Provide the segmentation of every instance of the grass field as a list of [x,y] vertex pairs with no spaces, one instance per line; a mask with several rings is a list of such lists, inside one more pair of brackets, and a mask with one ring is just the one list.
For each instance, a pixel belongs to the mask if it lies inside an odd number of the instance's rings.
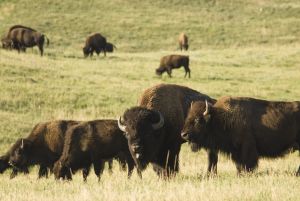
[[[91,120],[98,118],[115,118],[128,108],[135,105],[139,96],[144,89],[159,83],[173,83],[187,86],[216,98],[224,95],[247,96],[272,100],[300,100],[300,2],[296,0],[230,0],[226,1],[210,0],[170,0],[162,1],[112,0],[75,2],[70,0],[61,1],[53,0],[0,0],[0,36],[13,24],[24,24],[40,30],[50,38],[50,46],[45,48],[45,57],[40,57],[35,47],[32,52],[29,48],[26,54],[0,49],[0,152],[4,153],[17,138],[26,136],[36,123],[55,119]],[[180,172],[177,177],[167,181],[158,179],[150,166],[143,174],[143,180],[139,179],[136,173],[128,181],[125,172],[120,172],[117,163],[111,176],[106,170],[99,184],[92,171],[87,183],[83,183],[81,175],[77,174],[72,182],[56,182],[53,177],[37,180],[37,169],[34,167],[29,175],[21,175],[12,180],[9,179],[9,171],[0,176],[0,201],[23,200],[194,200],[300,200],[300,179],[293,176],[300,163],[298,152],[289,154],[285,157],[273,160],[261,159],[257,170],[254,174],[237,177],[235,167],[229,158],[221,155],[218,167],[218,177],[208,179],[205,177],[207,162],[206,152],[192,153],[187,145],[183,145],[180,160]],[[161,79],[153,73],[158,66],[160,57],[172,53],[181,54],[177,49],[177,36],[183,30],[190,38],[191,51],[182,53],[190,56],[191,79],[184,79],[184,69],[174,70],[172,80],[165,75]],[[84,59],[81,50],[86,36],[93,32],[100,32],[118,47],[116,52],[107,56]]]

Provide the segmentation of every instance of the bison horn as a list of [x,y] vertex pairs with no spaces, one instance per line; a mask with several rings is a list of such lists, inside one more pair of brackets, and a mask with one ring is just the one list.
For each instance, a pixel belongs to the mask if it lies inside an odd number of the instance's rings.
[[158,123],[152,124],[153,129],[156,130],[161,128],[164,124],[164,118],[160,112],[156,112],[158,113],[160,118]]
[[21,139],[21,149],[25,148],[24,147],[24,141],[25,140]]
[[202,114],[205,116],[209,114],[209,105],[206,99],[205,101],[206,105],[206,109],[204,113]]
[[122,117],[120,116],[118,120],[118,126],[121,131],[126,132],[126,126],[122,124]]

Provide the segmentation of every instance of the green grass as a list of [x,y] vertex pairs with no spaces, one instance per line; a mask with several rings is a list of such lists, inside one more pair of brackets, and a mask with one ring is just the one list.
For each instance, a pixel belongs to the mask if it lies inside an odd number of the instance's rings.
[[[158,1],[113,0],[76,2],[68,0],[64,1],[47,1],[20,0],[6,1],[0,0],[0,34],[4,33],[12,24],[24,24],[40,30],[50,38],[50,46],[45,49],[45,57],[40,57],[35,47],[32,52],[29,48],[26,54],[13,51],[0,50],[0,152],[4,153],[17,138],[26,136],[37,122],[55,119],[91,120],[98,118],[115,118],[128,108],[135,105],[139,96],[144,89],[159,83],[173,83],[187,86],[216,98],[224,95],[247,96],[272,100],[299,101],[300,93],[300,2],[295,0],[273,1],[238,0],[222,1],[197,0],[185,1],[174,0]],[[99,184],[92,172],[86,185],[82,181],[81,175],[77,174],[73,182],[56,182],[53,178],[37,180],[37,169],[33,168],[32,173],[27,176],[21,175],[10,181],[8,172],[0,176],[0,200],[128,200],[297,200],[300,195],[299,187],[300,181],[293,175],[299,165],[299,158],[297,153],[273,160],[260,160],[259,169],[253,174],[237,178],[235,168],[231,160],[222,155],[218,168],[219,174],[217,178],[205,179],[207,161],[206,152],[192,153],[185,144],[181,153],[181,170],[177,177],[169,181],[159,180],[150,167],[146,170],[141,181],[135,173],[131,180],[126,180],[126,173],[120,172],[116,164],[112,176],[106,172]],[[181,54],[177,49],[177,36],[182,31],[186,32],[190,38],[191,51],[182,53],[190,56],[191,79],[184,79],[184,69],[174,70],[172,80],[165,75],[161,79],[153,73],[158,66],[160,57],[172,53]],[[116,52],[107,56],[84,59],[81,50],[87,35],[93,32],[101,32],[119,48]]]

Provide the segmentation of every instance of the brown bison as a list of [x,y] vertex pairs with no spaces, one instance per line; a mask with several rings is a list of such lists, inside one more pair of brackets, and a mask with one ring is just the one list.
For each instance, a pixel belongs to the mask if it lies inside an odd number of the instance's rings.
[[[10,33],[13,29],[17,28],[21,28],[28,29],[33,31],[37,31],[29,27],[21,25],[15,25],[11,27],[10,27],[8,31],[5,36],[4,38],[3,36],[1,40],[2,44],[2,48],[7,49],[17,49],[19,51],[21,50],[25,52],[26,50],[26,48],[24,47],[20,47],[22,45],[18,44],[14,44],[12,40],[12,39],[9,38]],[[18,49],[19,47],[21,48],[19,49]]]
[[[59,159],[63,149],[63,142],[66,130],[79,122],[73,121],[68,121],[63,120],[59,121],[54,121],[39,123],[35,126],[28,137],[19,139],[16,142],[10,149],[7,154],[3,158],[11,164],[15,169],[20,170],[26,170],[29,166],[36,165],[40,165],[39,174],[38,172],[39,178],[48,175],[48,168],[51,170],[55,161]],[[11,178],[15,176],[16,172],[13,171]]]
[[124,154],[126,161],[128,165],[128,177],[130,177],[132,173],[134,166],[134,162],[129,152],[127,142],[122,131],[118,127],[117,120],[96,120],[92,121],[84,122],[68,130],[66,135],[63,152],[61,156],[54,166],[54,174],[56,179],[62,178],[65,179],[73,179],[67,175],[70,171],[68,170],[76,171],[79,169],[84,168],[89,169],[92,164],[94,165],[94,171],[100,181],[100,177],[103,171],[103,160],[111,158],[116,157],[120,154]]
[[117,48],[114,44],[107,42],[105,48],[106,52],[113,52],[115,48],[116,50]]
[[184,67],[185,71],[185,78],[188,73],[190,79],[189,57],[188,56],[178,55],[169,55],[161,58],[159,68],[156,69],[156,73],[157,75],[161,75],[165,72],[167,72],[170,78],[172,73],[172,69],[179,68],[182,66]]
[[[119,127],[124,132],[128,142],[129,149],[136,164],[140,170],[144,170],[149,163],[152,163],[156,172],[161,176],[169,176],[179,170],[179,154],[182,142],[184,142],[180,135],[190,105],[192,101],[207,99],[213,103],[215,101],[208,96],[200,93],[187,87],[169,84],[160,84],[145,90],[139,101],[139,106],[127,109],[118,121]],[[216,161],[210,161],[212,168]]]
[[98,56],[102,50],[103,51],[105,56],[106,56],[106,45],[107,43],[106,38],[99,33],[96,33],[91,35],[86,39],[85,46],[83,48],[83,52],[85,57],[89,56],[93,56],[94,50]]
[[[237,169],[239,173],[243,170],[250,171],[257,167],[259,157],[268,157],[273,158],[283,155],[288,149],[298,147],[300,143],[300,102],[282,102],[268,101],[250,98],[236,97],[222,97],[213,105],[200,101],[193,103],[190,110],[183,129],[182,134],[183,139],[194,142],[210,150],[219,150],[224,153],[230,155],[233,160],[236,164]],[[300,176],[300,168],[296,174]]]
[[183,49],[187,51],[189,47],[188,42],[188,37],[183,33],[182,32],[179,36],[178,41],[180,50],[182,51]]
[[20,25],[16,25],[10,28],[5,40],[7,41],[11,40],[11,46],[15,49],[16,49],[20,52],[21,50],[25,51],[27,47],[29,47],[38,46],[41,56],[43,56],[44,48],[44,43],[46,39],[47,41],[47,45],[49,45],[49,39],[43,34],[31,28]]

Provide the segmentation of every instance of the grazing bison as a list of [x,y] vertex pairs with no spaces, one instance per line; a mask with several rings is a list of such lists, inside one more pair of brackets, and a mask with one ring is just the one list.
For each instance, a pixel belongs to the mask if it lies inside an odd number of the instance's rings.
[[116,50],[117,48],[114,44],[107,42],[105,48],[106,52],[113,52],[115,48]]
[[188,56],[178,55],[168,55],[163,57],[162,57],[160,61],[160,65],[159,68],[156,69],[156,73],[157,75],[161,75],[165,72],[167,72],[170,78],[171,77],[172,72],[172,69],[179,68],[182,66],[184,67],[185,71],[185,78],[188,73],[190,79],[189,57]]
[[106,56],[106,46],[107,42],[105,37],[98,33],[96,33],[91,35],[86,39],[85,46],[83,48],[83,52],[85,57],[90,56],[88,55],[93,56],[94,50],[98,56],[100,52],[103,51],[105,56]]
[[[237,169],[239,173],[243,170],[250,171],[257,167],[259,157],[268,157],[273,158],[283,155],[289,148],[299,148],[300,140],[300,102],[282,102],[268,101],[250,98],[236,97],[222,97],[213,105],[200,101],[192,104],[181,135],[183,139],[197,143],[205,148],[219,150],[224,153],[230,155],[233,160],[236,164]],[[300,168],[296,174],[300,176]]]
[[[179,154],[182,142],[184,142],[180,135],[190,105],[192,101],[209,99],[214,104],[214,100],[207,96],[189,88],[182,86],[167,84],[159,84],[144,91],[139,101],[139,106],[127,109],[118,121],[119,127],[124,132],[128,142],[129,149],[136,164],[140,170],[144,170],[149,163],[152,163],[157,174],[161,176],[169,176],[175,173],[179,170]],[[211,167],[214,167],[215,161],[210,161]]]
[[[10,27],[8,31],[8,32],[4,38],[3,36],[1,40],[2,44],[2,48],[7,49],[17,49],[19,51],[21,50],[25,52],[26,50],[26,48],[25,47],[21,47],[20,46],[20,44],[14,44],[12,40],[12,39],[9,38],[10,33],[13,29],[18,28],[22,28],[34,31],[37,31],[29,27],[21,25],[15,25],[11,27]],[[21,48],[19,49],[18,49],[19,47]]]
[[[52,169],[54,162],[59,159],[63,149],[63,142],[66,130],[79,122],[73,121],[68,121],[62,120],[60,121],[53,121],[42,123],[38,123],[33,129],[28,137],[19,139],[16,142],[10,149],[8,153],[9,158],[6,155],[5,160],[8,160],[11,165],[18,170],[26,170],[30,166],[35,165],[39,165],[40,167],[38,175],[39,175],[39,178],[48,175],[48,168]],[[14,177],[15,172],[13,171],[11,177]]]
[[118,124],[116,120],[95,120],[93,121],[84,122],[78,125],[73,127],[67,131],[63,152],[61,156],[54,166],[54,174],[56,179],[62,178],[65,179],[71,179],[71,177],[66,176],[69,172],[69,170],[76,171],[79,169],[84,168],[89,169],[92,163],[94,166],[94,171],[99,179],[103,171],[103,160],[119,156],[117,154],[124,154],[128,165],[128,177],[130,177],[132,173],[134,166],[134,162],[129,152],[127,142],[124,136],[122,131],[118,128]]
[[29,47],[38,46],[41,56],[43,56],[44,48],[44,43],[46,39],[47,41],[47,45],[49,45],[49,39],[43,34],[33,29],[20,25],[16,25],[16,26],[10,28],[10,29],[7,35],[6,39],[12,41],[13,48],[17,49],[18,51],[23,50],[24,52],[27,47]]
[[189,47],[188,42],[188,37],[183,33],[182,32],[179,36],[178,41],[180,50],[182,51],[183,49],[187,51]]

